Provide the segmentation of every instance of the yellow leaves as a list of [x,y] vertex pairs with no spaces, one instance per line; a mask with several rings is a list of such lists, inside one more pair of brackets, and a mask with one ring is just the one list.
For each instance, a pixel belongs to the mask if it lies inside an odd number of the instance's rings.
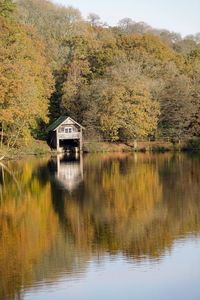
[[129,58],[134,54],[134,51],[138,50],[141,52],[147,53],[152,56],[161,60],[165,61],[176,60],[176,57],[179,56],[176,52],[171,49],[165,44],[160,40],[160,38],[150,35],[146,34],[142,35],[136,35],[132,34],[134,35],[124,35],[119,38],[118,37],[117,43],[120,49],[121,49],[126,52]]
[[0,100],[1,98],[0,107],[1,108],[0,121],[3,119],[12,132],[13,130],[10,125],[15,121],[15,127],[13,127],[16,132],[20,129],[22,121],[28,125],[34,120],[41,118],[45,118],[48,112],[48,98],[52,91],[53,81],[45,54],[45,50],[44,46],[35,34],[32,29],[28,29],[26,26],[22,26],[14,22],[8,24],[0,20],[0,47],[1,51],[0,60]]
[[118,135],[119,125],[116,119],[114,118],[115,119],[110,118],[110,115],[108,115],[104,114],[104,115],[100,117],[100,124],[103,132],[106,138],[107,137],[112,140],[110,141],[115,141],[119,139]]
[[[14,181],[5,175],[5,185],[3,191],[3,198],[0,202],[0,226],[1,230],[0,247],[0,265],[1,289],[3,287],[4,297],[1,290],[0,298],[6,298],[5,295],[14,298],[21,284],[24,286],[28,285],[34,278],[34,266],[40,261],[41,257],[47,253],[54,242],[55,237],[58,227],[58,218],[54,211],[51,200],[51,188],[50,184],[42,184],[38,178],[34,174],[34,169],[47,163],[47,160],[38,160],[32,158],[25,161],[18,161],[10,163],[9,168],[15,175],[16,180],[19,182],[20,190],[20,194]],[[13,284],[11,285],[8,277],[12,280]]]

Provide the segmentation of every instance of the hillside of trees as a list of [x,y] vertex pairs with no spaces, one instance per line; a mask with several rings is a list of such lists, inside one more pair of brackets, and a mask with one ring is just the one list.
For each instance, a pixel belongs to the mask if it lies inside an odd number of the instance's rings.
[[180,34],[164,30],[155,29],[145,23],[138,23],[128,18],[121,19],[116,27],[111,27],[101,21],[99,16],[91,13],[87,20],[83,19],[79,10],[72,7],[60,7],[46,0],[0,0],[0,115],[1,147],[18,147],[19,144],[28,143],[31,138],[45,138],[47,125],[61,115],[69,115],[87,127],[88,136],[97,136],[108,141],[124,141],[148,137],[154,139],[167,137],[171,139],[189,138],[200,134],[200,33],[182,38]]

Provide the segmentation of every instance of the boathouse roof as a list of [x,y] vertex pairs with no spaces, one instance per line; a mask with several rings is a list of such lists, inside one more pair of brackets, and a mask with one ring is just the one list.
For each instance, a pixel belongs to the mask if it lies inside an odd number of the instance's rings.
[[60,116],[57,120],[52,123],[47,129],[49,131],[54,131],[64,122],[68,119],[80,127],[84,129],[85,128],[70,117],[66,116]]

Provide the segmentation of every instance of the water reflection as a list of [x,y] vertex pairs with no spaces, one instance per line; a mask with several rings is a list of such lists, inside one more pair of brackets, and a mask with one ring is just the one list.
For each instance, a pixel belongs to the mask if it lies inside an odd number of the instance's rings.
[[138,266],[147,260],[151,262],[159,262],[163,257],[171,255],[176,240],[186,243],[188,238],[192,239],[200,233],[200,203],[199,199],[200,185],[200,156],[192,157],[181,154],[176,155],[166,154],[158,155],[117,153],[115,154],[89,155],[83,157],[63,157],[31,158],[20,161],[7,162],[7,166],[14,176],[15,180],[8,172],[1,170],[0,175],[0,299],[8,299],[23,298],[22,291],[36,286],[40,283],[48,285],[55,284],[61,276],[69,279],[84,277],[90,263],[96,260],[100,262],[108,255],[117,260],[119,256],[128,262],[133,262]]

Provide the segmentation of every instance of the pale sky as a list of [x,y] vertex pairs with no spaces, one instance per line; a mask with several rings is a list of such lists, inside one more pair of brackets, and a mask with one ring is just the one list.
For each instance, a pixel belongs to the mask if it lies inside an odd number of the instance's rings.
[[99,15],[103,21],[112,26],[117,24],[119,20],[128,17],[138,22],[143,21],[155,28],[166,29],[180,33],[184,36],[188,34],[193,34],[200,31],[200,0],[95,0],[50,0],[56,3],[68,6],[70,5],[80,10],[85,19],[90,12],[95,13]]

